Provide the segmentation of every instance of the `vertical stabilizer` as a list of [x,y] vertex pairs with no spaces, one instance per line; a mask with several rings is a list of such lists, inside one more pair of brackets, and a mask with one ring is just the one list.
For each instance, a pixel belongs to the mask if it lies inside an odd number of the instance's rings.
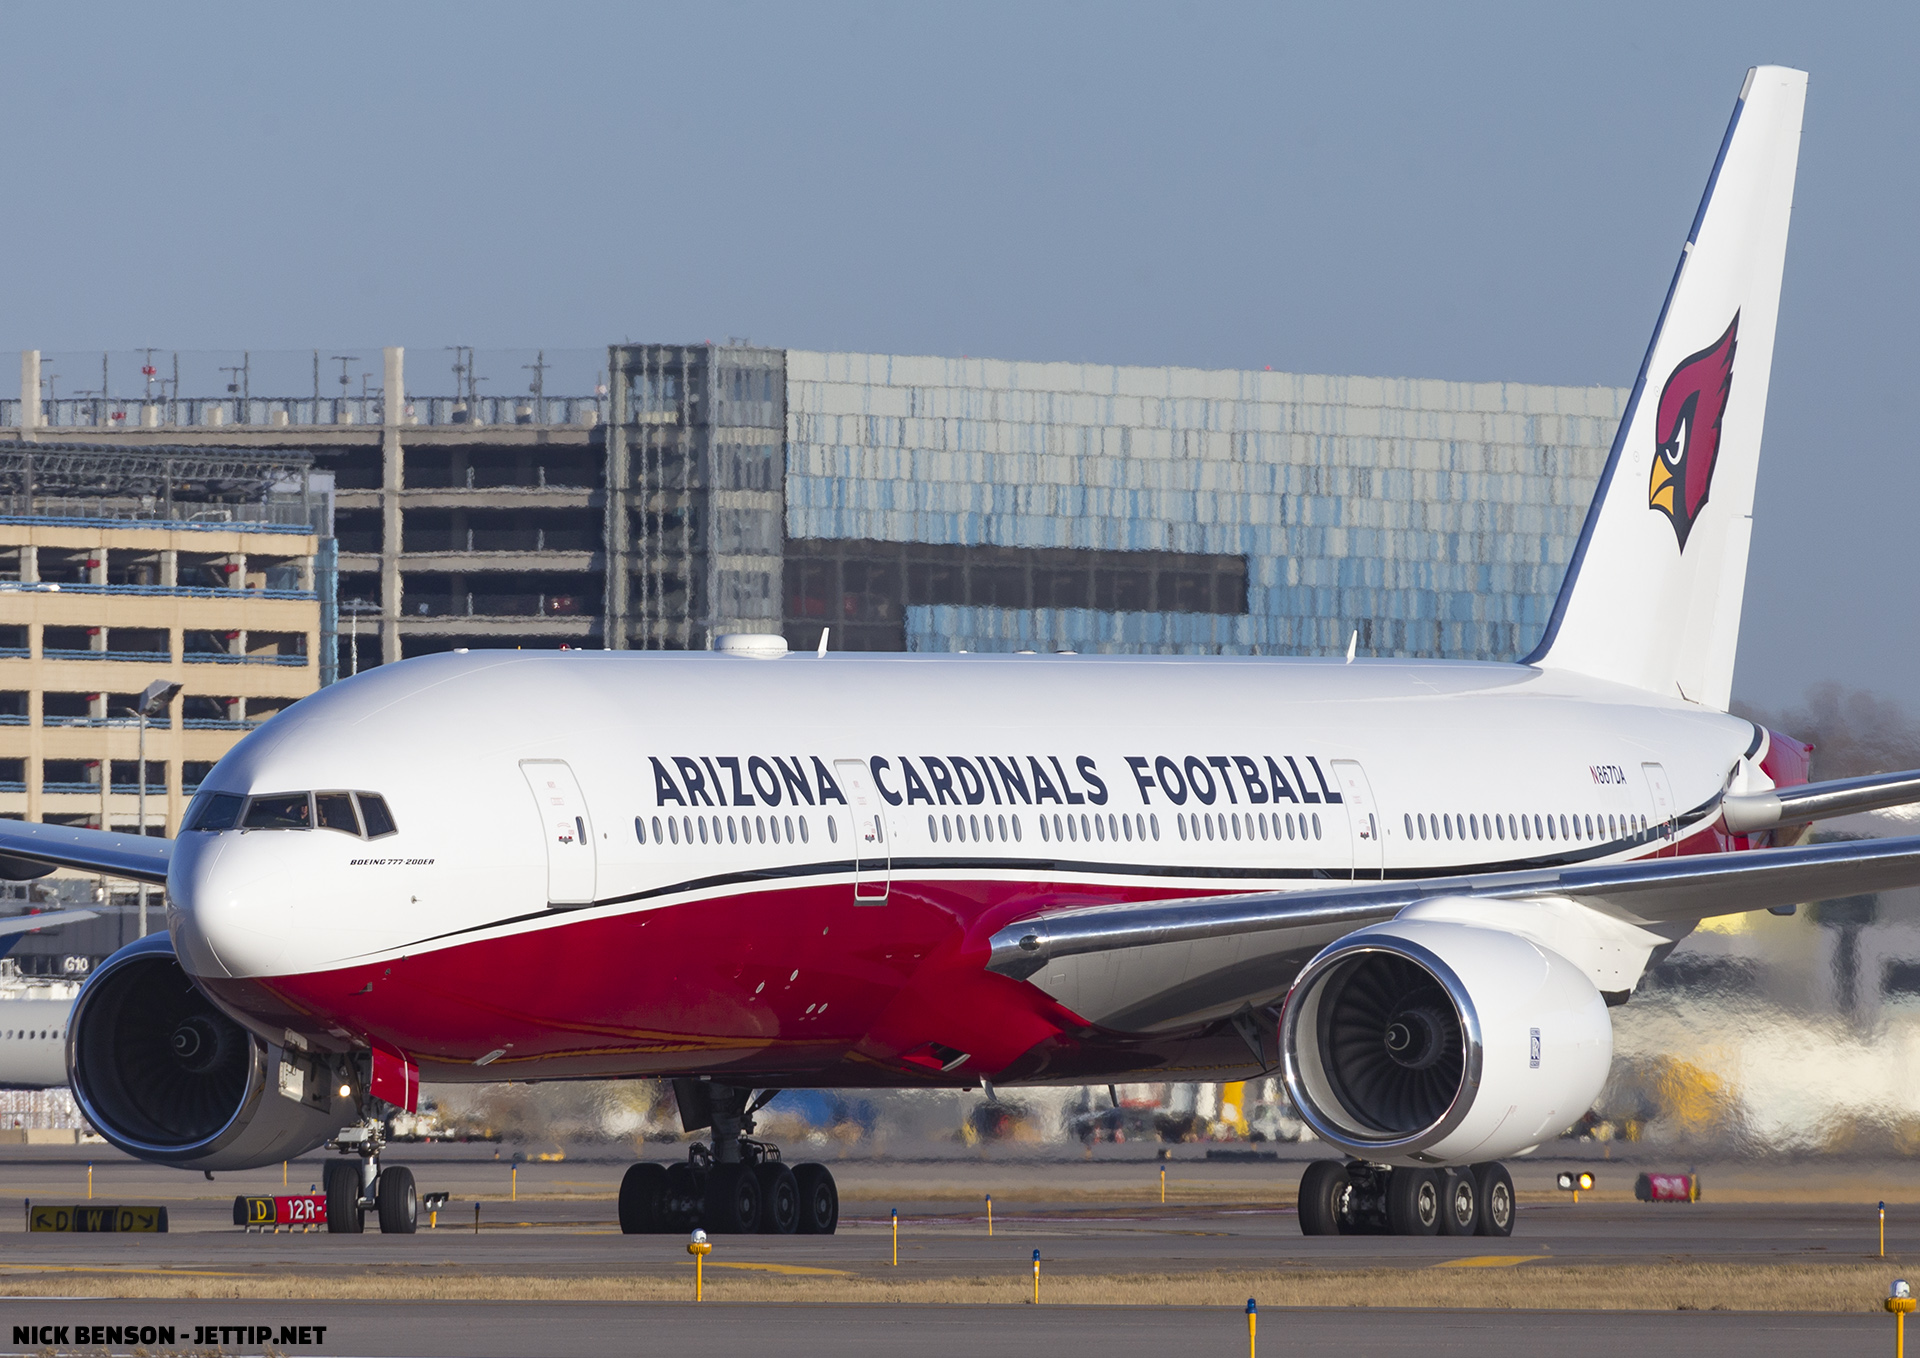
[[1527,663],[1577,671],[1724,710],[1729,702],[1750,538],[1753,506],[1807,78],[1798,70],[1768,66],[1748,74],[1546,631]]

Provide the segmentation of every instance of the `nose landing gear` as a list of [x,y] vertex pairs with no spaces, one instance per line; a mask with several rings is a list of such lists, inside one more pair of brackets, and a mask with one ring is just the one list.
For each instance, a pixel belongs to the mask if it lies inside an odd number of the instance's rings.
[[617,1204],[623,1234],[678,1232],[698,1226],[712,1233],[833,1234],[837,1226],[839,1197],[827,1166],[811,1162],[789,1167],[774,1144],[751,1138],[754,1114],[780,1091],[714,1085],[700,1081],[674,1081],[684,1128],[689,1131],[712,1128],[711,1143],[690,1146],[687,1161],[669,1165],[647,1162],[631,1165],[623,1178]]
[[323,1181],[327,1208],[327,1224],[329,1233],[362,1233],[368,1211],[375,1213],[381,1233],[411,1234],[417,1230],[418,1198],[412,1172],[404,1166],[380,1167],[379,1158],[384,1146],[384,1130],[378,1119],[369,1118],[338,1132],[330,1147],[355,1157],[330,1160],[325,1164]]
[[1301,1232],[1308,1235],[1362,1234],[1511,1236],[1515,1217],[1512,1181],[1504,1166],[1497,1162],[1440,1170],[1375,1165],[1359,1161],[1313,1161],[1303,1174],[1299,1196]]

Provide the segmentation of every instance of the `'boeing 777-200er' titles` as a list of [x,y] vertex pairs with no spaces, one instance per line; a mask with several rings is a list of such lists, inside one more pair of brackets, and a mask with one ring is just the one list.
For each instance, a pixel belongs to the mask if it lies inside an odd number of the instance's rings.
[[1314,1163],[1301,1184],[1305,1230],[1510,1231],[1513,1190],[1499,1159],[1558,1133],[1586,1112],[1609,1071],[1612,1006],[1703,917],[1920,882],[1920,839],[1800,846],[1798,828],[1823,816],[1920,798],[1920,774],[1806,785],[1807,749],[1727,712],[1805,86],[1803,73],[1764,66],[1749,73],[1543,640],[1521,663],[1185,658],[471,652],[410,659],[324,689],[249,736],[213,770],[172,842],[4,822],[0,847],[22,874],[59,863],[167,883],[171,929],[105,962],[81,993],[68,1039],[72,1087],[96,1128],[133,1154],[197,1169],[261,1165],[330,1141],[347,1152],[327,1173],[332,1228],[412,1229],[413,1185],[404,1166],[380,1166],[379,1111],[415,1105],[419,1080],[674,1077],[684,1124],[713,1133],[683,1164],[633,1166],[620,1193],[624,1228],[830,1231],[838,1213],[831,1175],[751,1138],[753,1112],[775,1091],[799,1086],[936,1087],[1247,1077],[1280,1070],[1306,1124],[1349,1158]]

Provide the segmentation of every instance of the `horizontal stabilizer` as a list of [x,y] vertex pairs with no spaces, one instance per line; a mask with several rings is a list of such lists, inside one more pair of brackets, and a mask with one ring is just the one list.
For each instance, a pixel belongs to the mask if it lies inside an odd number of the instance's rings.
[[1795,825],[1920,802],[1920,771],[1906,771],[1805,784],[1748,794],[1729,795],[1722,801],[1724,824],[1731,833],[1746,834],[1784,825]]

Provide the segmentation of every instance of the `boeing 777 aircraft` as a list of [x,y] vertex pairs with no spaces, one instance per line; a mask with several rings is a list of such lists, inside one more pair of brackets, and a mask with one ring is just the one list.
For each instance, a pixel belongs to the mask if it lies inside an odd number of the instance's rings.
[[1305,1232],[1510,1233],[1514,1194],[1500,1160],[1559,1133],[1590,1107],[1609,1071],[1611,1007],[1702,918],[1920,883],[1920,838],[1799,846],[1797,828],[1821,817],[1920,799],[1920,773],[1806,786],[1807,747],[1727,713],[1806,81],[1802,72],[1765,66],[1748,74],[1543,640],[1519,663],[1174,657],[476,652],[407,659],[324,689],[249,736],[211,772],[174,841],[0,822],[0,849],[22,873],[67,864],[167,885],[171,931],[125,948],[97,970],[80,996],[67,1043],[73,1090],[96,1128],[134,1156],[195,1169],[255,1167],[331,1142],[329,1227],[413,1229],[412,1175],[381,1163],[380,1111],[415,1105],[419,1081],[672,1077],[686,1127],[712,1130],[683,1164],[633,1166],[619,1195],[625,1230],[832,1231],[839,1207],[831,1174],[752,1138],[754,1112],[779,1090],[800,1086],[941,1087],[1248,1078],[1277,1069],[1313,1133],[1343,1155],[1306,1170],[1299,1205]]

